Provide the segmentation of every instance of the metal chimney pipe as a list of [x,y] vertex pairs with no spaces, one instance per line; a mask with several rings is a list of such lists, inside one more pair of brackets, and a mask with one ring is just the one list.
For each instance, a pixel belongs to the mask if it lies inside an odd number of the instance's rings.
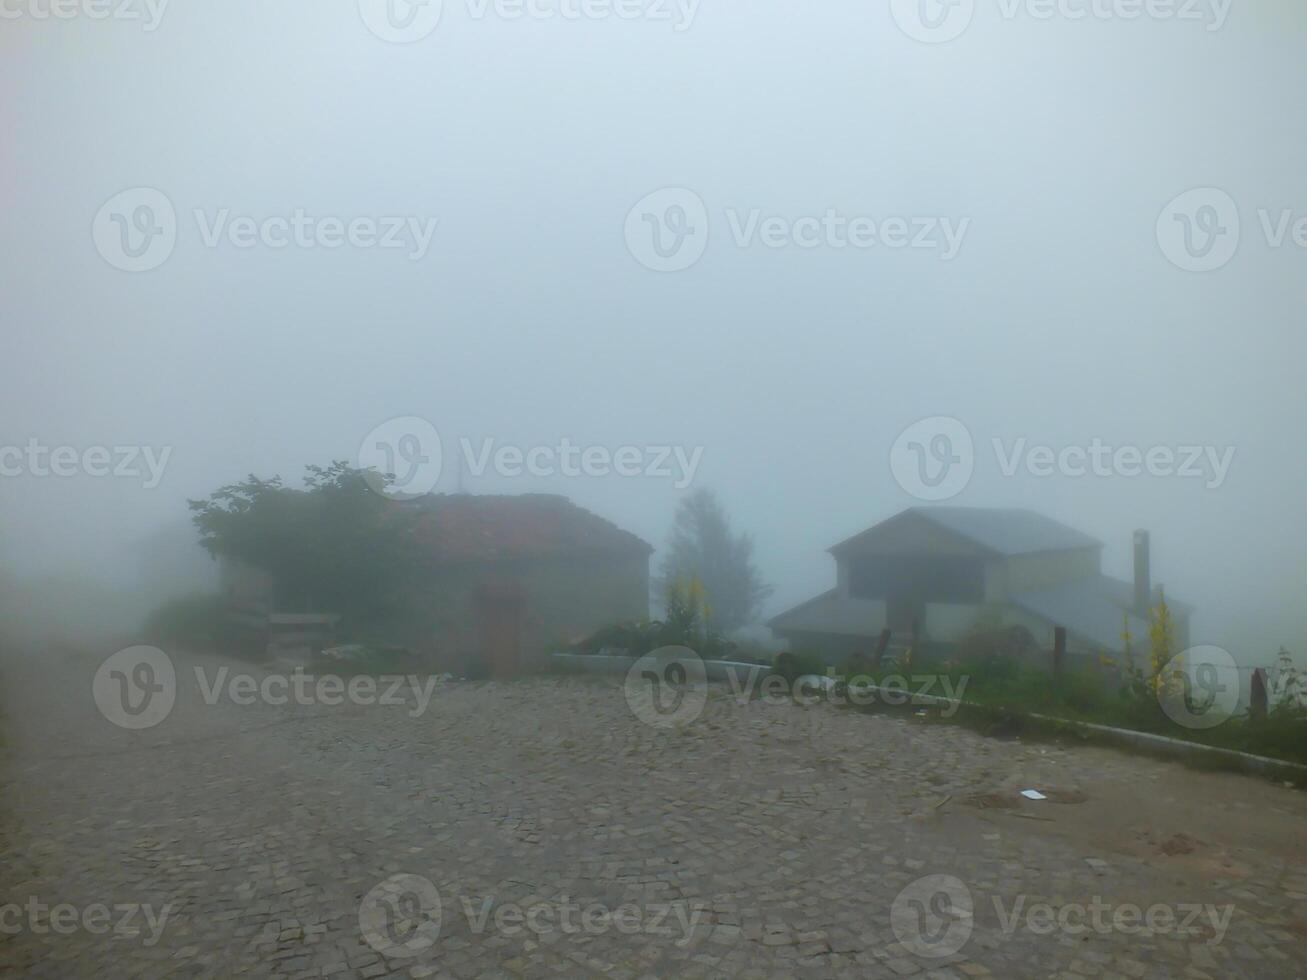
[[1150,539],[1149,532],[1145,530],[1135,530],[1133,537],[1134,565],[1134,602],[1136,611],[1145,617],[1152,603],[1150,559]]

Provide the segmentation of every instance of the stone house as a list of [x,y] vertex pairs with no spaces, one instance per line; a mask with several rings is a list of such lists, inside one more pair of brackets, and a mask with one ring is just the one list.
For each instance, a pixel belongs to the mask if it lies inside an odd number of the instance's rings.
[[[916,630],[921,644],[948,648],[979,627],[1022,627],[1043,650],[1052,648],[1054,627],[1066,627],[1070,654],[1120,654],[1127,624],[1137,654],[1147,647],[1148,611],[1160,596],[1151,583],[1149,535],[1141,530],[1134,535],[1134,582],[1121,581],[1101,573],[1101,541],[1031,510],[932,506],[911,508],[830,548],[836,563],[836,587],[773,618],[768,625],[795,649],[821,653],[834,663],[854,654],[870,653],[885,628],[902,644]],[[1177,651],[1187,647],[1192,608],[1166,595],[1174,620]]]
[[[427,657],[435,669],[505,676],[541,660],[550,648],[576,641],[606,625],[649,617],[649,543],[558,495],[433,495],[393,506],[420,509],[414,532],[431,557],[433,574],[416,583],[401,603],[402,612],[365,639],[406,647]],[[228,562],[223,581],[230,607],[266,616],[309,611],[277,609],[276,585],[264,572]]]

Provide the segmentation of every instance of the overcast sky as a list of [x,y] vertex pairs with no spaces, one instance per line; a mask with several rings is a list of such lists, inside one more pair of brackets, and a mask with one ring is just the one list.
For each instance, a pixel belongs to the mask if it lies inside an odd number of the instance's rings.
[[[441,437],[440,489],[511,493],[559,492],[661,546],[678,500],[694,486],[715,487],[738,525],[753,532],[775,613],[834,584],[830,544],[937,493],[955,505],[1032,507],[1103,539],[1106,572],[1128,577],[1130,531],[1152,529],[1155,579],[1199,608],[1192,639],[1229,646],[1242,661],[1268,660],[1280,643],[1307,648],[1303,303],[1307,290],[1307,137],[1300,122],[1307,16],[1299,0],[1189,0],[1134,19],[1129,0],[1065,0],[1043,19],[1040,0],[980,0],[913,23],[913,2],[826,0],[819,4],[593,0],[578,19],[578,0],[540,0],[531,8],[446,0],[440,15],[363,0],[112,4],[142,18],[46,17],[49,0],[6,0],[0,28],[0,125],[3,418],[0,499],[3,558],[28,575],[71,569],[112,582],[133,562],[133,541],[186,515],[184,501],[251,473],[297,478],[306,463],[353,459],[388,419],[423,418]],[[474,450],[589,447],[640,475],[513,475],[511,465],[457,466],[463,438]],[[45,475],[27,446],[77,449],[76,476]],[[135,475],[98,476],[97,445]],[[657,447],[703,452],[691,475]],[[141,447],[133,465],[114,446]]]

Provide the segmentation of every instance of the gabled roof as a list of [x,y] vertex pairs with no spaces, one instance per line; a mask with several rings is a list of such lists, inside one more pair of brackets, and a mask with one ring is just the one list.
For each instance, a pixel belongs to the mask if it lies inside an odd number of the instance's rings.
[[925,520],[994,554],[1005,556],[1083,548],[1100,547],[1102,543],[1093,537],[1031,510],[940,506],[923,506],[910,508],[891,518],[832,547],[829,552],[837,555],[872,540],[876,535],[891,524],[914,518]]
[[883,627],[883,606],[873,601],[841,598],[837,589],[831,589],[768,620],[767,625],[775,630],[822,633],[864,637],[878,635]]
[[414,529],[437,562],[592,555],[649,555],[654,549],[637,536],[576,505],[563,496],[542,494],[506,495],[457,495],[431,495],[416,501],[395,503],[395,507],[419,507]]

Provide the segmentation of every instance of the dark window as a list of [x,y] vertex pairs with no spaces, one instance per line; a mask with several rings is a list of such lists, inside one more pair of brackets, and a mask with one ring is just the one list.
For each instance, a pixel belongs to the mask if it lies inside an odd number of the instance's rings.
[[892,599],[943,602],[982,602],[984,597],[983,564],[980,559],[957,556],[868,556],[851,560],[850,568],[850,594],[857,598]]

